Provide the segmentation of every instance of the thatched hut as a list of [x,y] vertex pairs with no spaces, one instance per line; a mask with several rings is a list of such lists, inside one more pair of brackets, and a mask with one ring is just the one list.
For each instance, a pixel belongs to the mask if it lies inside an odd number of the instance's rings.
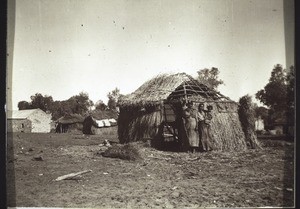
[[83,128],[82,130],[83,134],[89,134],[93,135],[102,134],[103,132],[102,128],[108,128],[113,127],[117,125],[117,121],[116,120],[118,116],[118,112],[113,110],[102,110],[104,111],[98,110],[94,110],[85,116],[85,118],[83,122]]
[[170,75],[166,74],[160,75],[146,82],[134,92],[119,99],[118,104],[120,110],[118,120],[118,134],[120,142],[124,143],[141,140],[149,140],[153,146],[160,147],[169,139],[181,142],[183,137],[182,108],[183,101],[191,101],[198,106],[200,102],[213,107],[211,126],[212,144],[215,150],[240,150],[248,148],[245,141],[245,136],[240,123],[238,113],[238,104],[227,97],[199,82],[185,73],[179,73]]
[[83,127],[83,125],[84,117],[78,114],[66,114],[66,115],[60,118],[56,121],[57,125],[56,126],[56,132],[59,133],[74,132],[81,131]]

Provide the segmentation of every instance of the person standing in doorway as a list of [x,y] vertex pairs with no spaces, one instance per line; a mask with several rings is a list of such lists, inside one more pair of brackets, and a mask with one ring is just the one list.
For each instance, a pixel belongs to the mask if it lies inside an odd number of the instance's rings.
[[193,102],[188,102],[187,107],[187,108],[183,110],[183,114],[184,124],[185,129],[189,147],[189,150],[193,152],[194,153],[199,146],[199,139],[198,126],[197,111],[194,107],[194,106]]

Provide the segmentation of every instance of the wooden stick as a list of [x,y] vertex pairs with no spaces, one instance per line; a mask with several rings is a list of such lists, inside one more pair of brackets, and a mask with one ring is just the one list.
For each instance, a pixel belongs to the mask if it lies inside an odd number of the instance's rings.
[[79,172],[75,173],[72,173],[58,177],[59,178],[55,179],[55,181],[59,181],[67,179],[70,179],[79,175],[84,174],[90,172],[92,172],[92,170],[87,170]]

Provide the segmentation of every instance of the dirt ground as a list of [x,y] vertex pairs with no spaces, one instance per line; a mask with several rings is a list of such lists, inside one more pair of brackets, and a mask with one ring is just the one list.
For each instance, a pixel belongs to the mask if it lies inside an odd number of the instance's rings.
[[[118,142],[115,131],[108,131],[99,136],[85,136],[81,134],[33,134],[20,133],[8,134],[8,162],[7,166],[8,200],[9,206],[30,207],[86,207],[109,208],[188,208],[211,207],[260,207],[264,206],[285,207],[294,207],[294,143],[282,141],[262,141],[264,146],[263,150],[249,150],[241,152],[219,152],[215,151],[207,153],[184,153],[160,151],[147,147],[142,147],[140,151],[143,159],[138,161],[128,161],[115,158],[105,158],[98,154],[106,148],[101,145],[106,138],[113,142]],[[92,170],[76,180],[53,181],[57,177],[74,172],[78,172],[84,170]],[[32,159],[42,157],[40,161]]]

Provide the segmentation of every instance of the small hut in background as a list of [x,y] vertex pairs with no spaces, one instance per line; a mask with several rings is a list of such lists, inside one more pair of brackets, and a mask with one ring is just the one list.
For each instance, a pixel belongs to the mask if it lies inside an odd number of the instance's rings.
[[119,99],[118,104],[120,111],[118,119],[118,134],[120,142],[124,143],[141,140],[150,140],[152,145],[159,148],[164,142],[170,138],[180,141],[182,140],[182,105],[183,101],[191,101],[198,107],[199,102],[213,106],[211,126],[212,143],[215,150],[242,150],[247,148],[245,137],[239,118],[238,111],[238,104],[227,97],[201,83],[185,73],[179,73],[170,75],[166,74],[160,75],[146,82],[134,92]]
[[56,133],[60,133],[75,132],[82,131],[83,125],[84,117],[78,114],[68,114],[60,118],[56,121],[57,125],[56,126]]
[[117,120],[116,120],[118,116],[118,112],[114,110],[95,110],[86,115],[84,120],[83,123],[83,127],[82,132],[85,134],[90,134],[95,135],[102,134],[103,132],[103,128],[113,127],[117,125]]

